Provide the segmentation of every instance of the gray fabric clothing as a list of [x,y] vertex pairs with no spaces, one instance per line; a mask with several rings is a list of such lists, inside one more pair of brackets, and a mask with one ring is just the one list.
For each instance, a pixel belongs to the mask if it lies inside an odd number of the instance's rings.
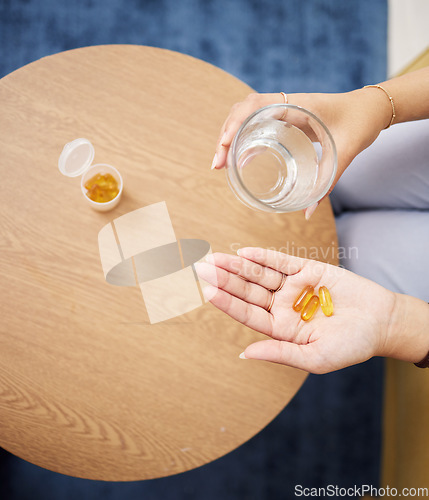
[[395,125],[381,133],[377,140],[354,160],[335,187],[331,195],[331,201],[335,213],[340,251],[340,264],[351,271],[368,278],[395,292],[409,294],[429,302],[429,119]]

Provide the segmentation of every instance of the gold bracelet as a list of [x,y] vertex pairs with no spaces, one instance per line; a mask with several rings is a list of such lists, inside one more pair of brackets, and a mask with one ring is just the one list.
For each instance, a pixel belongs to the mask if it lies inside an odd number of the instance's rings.
[[376,84],[378,85],[367,85],[362,88],[378,88],[380,89],[386,94],[390,101],[392,109],[392,116],[389,125],[385,128],[387,129],[392,125],[396,117],[394,102],[392,97],[385,88],[380,85]]

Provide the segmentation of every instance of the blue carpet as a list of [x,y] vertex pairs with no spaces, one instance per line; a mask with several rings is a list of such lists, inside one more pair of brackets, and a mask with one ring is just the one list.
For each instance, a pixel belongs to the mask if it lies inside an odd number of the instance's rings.
[[126,43],[158,46],[186,53],[215,64],[243,80],[260,93],[282,89],[288,92],[330,91],[345,91],[371,82],[383,80],[386,72],[386,0],[364,0],[359,2],[338,0],[105,0],[0,0],[0,77],[40,57],[80,46],[116,43]]
[[[186,53],[215,64],[243,80],[258,91],[306,92],[311,91],[346,91],[366,84],[383,80],[386,72],[386,40],[387,0],[346,1],[342,0],[76,0],[0,0],[0,77],[43,56],[78,47],[97,44],[126,43],[158,46]],[[336,485],[343,487],[364,484],[377,486],[379,481],[380,429],[383,363],[375,359],[364,364],[324,376],[311,376],[289,406],[260,434],[229,455],[203,467],[178,476],[142,482],[110,483],[77,479],[46,471],[0,450],[0,498],[7,500],[135,499],[156,500],[273,500],[294,498],[294,486],[317,487]]]

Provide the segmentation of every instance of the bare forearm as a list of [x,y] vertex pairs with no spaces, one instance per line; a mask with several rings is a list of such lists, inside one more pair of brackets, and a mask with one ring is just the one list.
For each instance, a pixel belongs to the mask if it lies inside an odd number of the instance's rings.
[[[398,123],[429,118],[429,66],[420,70],[379,83],[390,95],[394,100],[395,116],[394,123]],[[386,114],[385,121],[387,126],[390,122],[392,110],[389,100],[382,90],[372,87],[370,88],[362,89],[367,92],[378,93],[379,107],[380,113]]]

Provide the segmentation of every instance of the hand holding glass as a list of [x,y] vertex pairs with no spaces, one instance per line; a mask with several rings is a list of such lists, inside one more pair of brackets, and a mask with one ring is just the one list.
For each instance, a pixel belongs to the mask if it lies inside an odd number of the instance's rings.
[[334,180],[337,167],[337,155],[334,141],[328,129],[319,118],[309,111],[301,107],[289,104],[273,104],[257,110],[244,121],[236,135],[229,150],[226,168],[227,177],[230,187],[240,201],[254,209],[270,212],[292,212],[307,208],[322,199],[328,192]]

